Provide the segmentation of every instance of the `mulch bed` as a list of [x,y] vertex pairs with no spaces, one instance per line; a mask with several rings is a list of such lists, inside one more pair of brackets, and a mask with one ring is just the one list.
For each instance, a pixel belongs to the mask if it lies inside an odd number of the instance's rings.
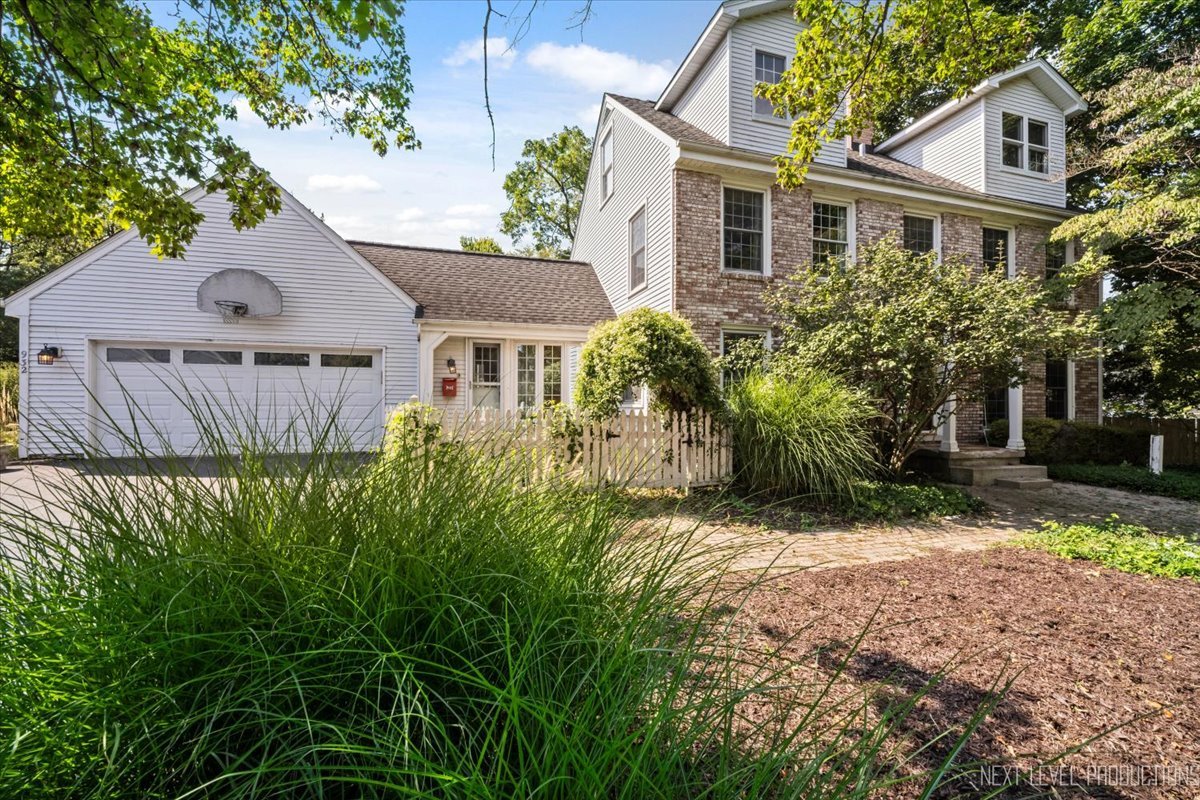
[[[1148,715],[1109,734],[1060,763],[1074,768],[1072,779],[1092,786],[1067,790],[1063,796],[1125,798],[1200,797],[1200,584],[1184,579],[1157,579],[1106,570],[1087,562],[1071,562],[1038,552],[1004,548],[977,553],[937,555],[905,561],[797,573],[759,585],[739,614],[739,621],[751,630],[750,648],[817,665],[829,676],[845,660],[842,691],[885,685],[891,694],[916,691],[949,662],[957,665],[922,701],[904,725],[901,739],[915,742],[965,722],[988,695],[999,673],[1016,674],[1011,689],[965,750],[963,760],[993,760],[1027,769],[1114,726]],[[1190,767],[1191,786],[1113,786],[1130,780],[1130,768]],[[1062,777],[1039,771],[1037,786]],[[870,622],[870,630],[855,651],[853,641]],[[1028,786],[1011,797],[1038,794]],[[971,788],[961,784],[954,790],[972,796]],[[1088,769],[1111,768],[1101,776]]]

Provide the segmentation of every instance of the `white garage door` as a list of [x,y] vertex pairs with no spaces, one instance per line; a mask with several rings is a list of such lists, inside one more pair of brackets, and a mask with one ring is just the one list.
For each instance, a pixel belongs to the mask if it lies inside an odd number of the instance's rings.
[[225,442],[246,441],[246,437],[259,437],[287,450],[312,451],[314,437],[333,430],[341,445],[364,451],[378,444],[382,431],[382,355],[379,350],[315,348],[311,346],[270,347],[236,344],[202,344],[98,342],[94,346],[93,394],[99,407],[95,415],[95,439],[108,455],[129,454],[131,437],[155,453],[200,454],[208,448],[203,432],[218,430]]

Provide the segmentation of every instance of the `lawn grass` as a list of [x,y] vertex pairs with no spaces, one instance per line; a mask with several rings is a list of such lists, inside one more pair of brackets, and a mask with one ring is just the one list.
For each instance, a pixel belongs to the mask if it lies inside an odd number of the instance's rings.
[[1128,490],[1200,502],[1200,470],[1165,469],[1161,475],[1154,475],[1148,468],[1128,465],[1100,465],[1063,464],[1048,466],[1048,475],[1053,479]]
[[1194,539],[1161,536],[1142,526],[1122,523],[1115,515],[1100,525],[1080,523],[1067,525],[1056,522],[1046,522],[1041,530],[1022,535],[1014,542],[1019,546],[1046,551],[1064,558],[1090,560],[1101,565],[1126,572],[1172,578],[1185,577],[1200,581],[1200,544]]
[[[931,766],[922,750],[895,746],[923,689],[895,701],[865,696],[827,702],[831,681],[805,662],[769,661],[741,649],[734,613],[755,582],[721,580],[721,560],[687,535],[638,537],[613,494],[555,480],[533,480],[521,457],[420,438],[368,459],[347,458],[346,443],[325,429],[308,436],[317,452],[303,459],[280,456],[293,442],[242,440],[240,457],[211,435],[212,475],[199,476],[184,459],[151,462],[140,442],[130,442],[136,471],[116,473],[92,451],[80,468],[105,475],[58,484],[45,510],[28,512],[0,497],[0,544],[10,557],[0,562],[0,796],[97,798],[420,797],[443,798],[866,798],[896,780],[932,790],[966,769],[956,754],[1004,693],[989,694],[968,721],[938,735],[947,757]],[[884,712],[865,724],[860,710],[878,703]]]

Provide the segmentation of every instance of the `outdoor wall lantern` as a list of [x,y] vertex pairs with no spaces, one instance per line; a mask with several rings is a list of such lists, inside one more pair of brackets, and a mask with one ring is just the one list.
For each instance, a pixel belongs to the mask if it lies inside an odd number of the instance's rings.
[[55,346],[44,345],[37,355],[37,360],[40,365],[53,365],[57,359],[61,357],[59,348]]
[[446,363],[449,374],[453,375],[457,373],[456,362],[454,358],[449,358]]

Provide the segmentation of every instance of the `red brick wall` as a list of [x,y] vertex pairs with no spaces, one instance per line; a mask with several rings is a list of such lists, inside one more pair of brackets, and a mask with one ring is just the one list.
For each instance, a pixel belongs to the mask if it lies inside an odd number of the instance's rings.
[[[771,236],[771,278],[722,272],[721,210],[722,184],[720,176],[680,169],[674,174],[675,210],[675,309],[690,320],[699,337],[715,353],[719,353],[722,327],[770,327],[775,325],[762,298],[765,292],[811,258],[811,194],[806,190],[786,191],[776,186],[770,190]],[[941,216],[941,245],[943,257],[959,256],[982,269],[982,218],[944,211]],[[879,200],[860,198],[855,202],[855,235],[860,247],[892,233],[902,233],[904,206]],[[1014,245],[1018,272],[1044,276],[1047,227],[1023,224],[1016,227]],[[1075,363],[1075,406],[1077,419],[1095,421],[1099,414],[1098,391],[1099,368],[1095,359]],[[1045,417],[1045,363],[1030,364],[1030,377],[1024,391],[1023,404],[1025,417]],[[958,413],[960,442],[983,441],[983,404],[974,401],[960,403]],[[1077,291],[1078,306],[1083,309],[1095,308],[1100,298],[1100,285],[1096,282]]]
[[790,275],[796,267],[811,259],[811,198],[806,190],[789,192],[774,186],[770,193],[770,215],[771,277],[722,272],[721,228],[722,182],[719,176],[685,170],[675,170],[675,309],[690,321],[701,340],[715,353],[719,353],[721,328],[726,327],[772,327],[774,323],[766,308],[762,295],[772,284]]

